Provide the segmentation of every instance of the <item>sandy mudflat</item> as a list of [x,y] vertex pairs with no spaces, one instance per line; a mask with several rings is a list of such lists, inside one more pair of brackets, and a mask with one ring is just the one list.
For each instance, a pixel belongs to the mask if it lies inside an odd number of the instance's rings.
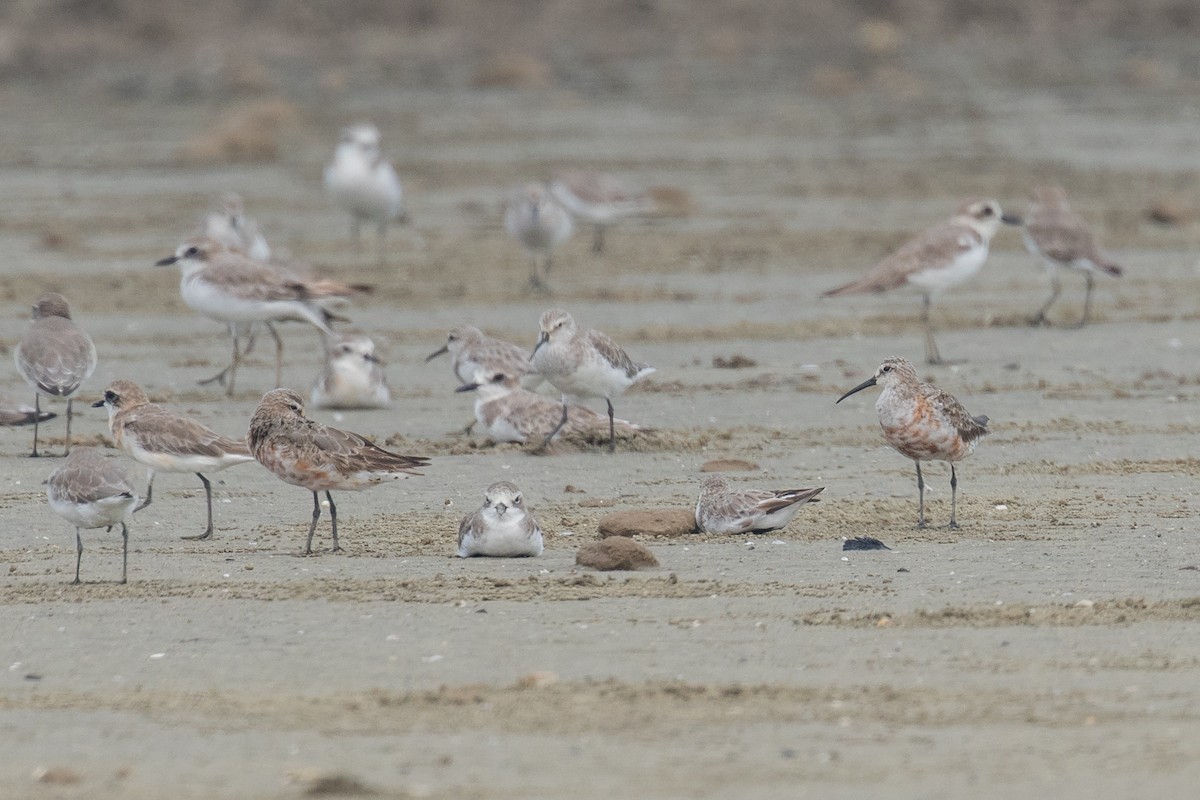
[[[826,98],[772,90],[596,99],[571,92],[373,91],[297,104],[279,159],[262,166],[185,166],[174,154],[213,114],[212,106],[8,86],[0,91],[0,341],[11,350],[39,290],[61,288],[100,349],[100,366],[82,396],[90,402],[110,379],[129,378],[224,433],[239,435],[271,377],[269,347],[259,347],[232,400],[195,383],[227,358],[223,329],[182,306],[174,272],[153,269],[221,190],[240,190],[269,239],[326,274],[378,284],[376,294],[350,311],[355,327],[376,337],[396,397],[392,411],[312,415],[434,460],[423,478],[337,498],[345,555],[300,558],[310,499],[252,464],[216,475],[216,540],[181,542],[203,528],[203,493],[194,476],[160,474],[154,504],[133,519],[129,585],[110,584],[120,570],[117,536],[86,533],[82,587],[72,587],[72,531],[46,508],[41,482],[57,461],[26,459],[30,430],[0,430],[0,653],[0,798],[284,798],[312,793],[440,798],[783,797],[1192,797],[1200,780],[1200,411],[1200,223],[1157,227],[1142,214],[1154,197],[1182,190],[1200,205],[1194,93],[958,88],[960,94]],[[835,407],[833,400],[893,353],[920,359],[919,299],[905,294],[815,302],[816,294],[867,268],[911,231],[947,215],[962,195],[987,193],[1022,212],[1029,187],[1045,179],[1064,183],[1128,272],[1097,284],[1094,325],[1082,330],[1025,327],[1048,285],[1012,230],[1000,233],[985,272],[934,306],[942,352],[965,363],[920,371],[992,421],[993,433],[960,469],[960,531],[917,529],[913,466],[881,444],[869,391]],[[657,430],[613,454],[566,446],[546,458],[449,435],[472,415],[445,362],[422,362],[459,321],[532,345],[538,314],[552,302],[614,337],[660,372],[615,403],[619,415]],[[739,457],[762,467],[734,480],[764,487],[823,485],[826,492],[779,535],[648,540],[661,569],[608,575],[576,570],[573,554],[609,510],[693,504],[702,462]],[[614,229],[603,257],[590,255],[586,230],[559,251],[549,300],[525,293],[526,259],[501,229],[498,204],[508,186],[568,162],[611,170],[632,182],[684,189],[694,208]],[[345,221],[323,203],[317,177],[339,123],[364,116],[377,120],[410,188],[413,224],[390,234],[386,266],[348,246]],[[511,561],[451,559],[457,522],[497,478],[520,484],[549,535],[543,558]],[[306,389],[321,357],[316,335],[288,325],[285,384]],[[948,519],[948,469],[927,468],[932,522]],[[104,415],[80,402],[79,439],[107,443]],[[1082,307],[1082,282],[1070,274],[1055,320],[1070,323]],[[876,535],[894,551],[842,554],[841,537]],[[61,451],[62,418],[45,426],[51,452]],[[739,355],[756,365],[719,370],[712,360]],[[27,394],[10,367],[3,391]]]

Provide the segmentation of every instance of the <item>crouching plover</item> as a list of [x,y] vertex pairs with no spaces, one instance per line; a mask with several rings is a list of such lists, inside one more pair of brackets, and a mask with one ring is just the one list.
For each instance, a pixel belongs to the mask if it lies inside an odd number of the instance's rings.
[[324,179],[326,191],[334,202],[349,213],[351,218],[351,234],[356,246],[360,245],[360,227],[363,222],[374,223],[378,234],[378,257],[382,260],[384,256],[384,245],[388,227],[394,221],[405,222],[406,218],[403,189],[395,167],[381,156],[379,130],[372,124],[358,124],[343,129],[332,160],[325,168]]
[[605,173],[577,171],[563,171],[555,175],[549,186],[550,193],[572,216],[594,226],[593,252],[598,254],[603,251],[605,229],[624,219],[651,211],[652,204],[646,194],[629,190],[612,176]]
[[1095,275],[1102,273],[1114,277],[1122,276],[1122,268],[1108,260],[1101,252],[1092,232],[1083,218],[1072,212],[1068,204],[1065,190],[1056,186],[1046,186],[1033,189],[1030,208],[1025,220],[1024,235],[1025,244],[1030,253],[1041,258],[1049,271],[1052,285],[1051,295],[1030,321],[1032,325],[1048,324],[1046,313],[1059,297],[1061,291],[1060,270],[1065,267],[1082,272],[1086,282],[1085,304],[1081,318],[1075,327],[1083,327],[1088,322]]
[[464,558],[475,556],[508,557],[540,556],[544,548],[542,532],[530,510],[524,504],[522,493],[513,483],[501,481],[489,486],[485,493],[484,503],[481,508],[464,517],[460,524],[457,555]]
[[202,540],[211,538],[214,532],[211,483],[203,473],[220,471],[235,465],[255,461],[244,442],[220,435],[198,422],[173,413],[150,401],[143,389],[133,381],[119,380],[111,383],[93,407],[106,407],[109,415],[109,429],[117,446],[134,459],[148,468],[147,494],[135,512],[151,505],[153,480],[157,471],[193,473],[201,480],[206,493],[207,527],[201,535],[181,537],[185,539]]
[[[543,439],[538,449],[545,448],[547,441],[562,436],[573,436],[593,439],[608,434],[609,429],[604,416],[583,406],[569,405],[567,422],[561,425],[562,403],[522,388],[515,376],[499,371],[490,372],[481,368],[477,371],[475,380],[458,388],[458,392],[476,391],[475,417],[492,441],[524,443],[531,440]],[[646,429],[621,419],[613,419],[616,435],[626,438]]]
[[155,262],[157,266],[179,265],[181,270],[180,291],[185,304],[202,315],[227,324],[233,341],[233,356],[229,367],[201,384],[215,381],[227,384],[227,395],[232,396],[238,366],[243,355],[239,345],[239,334],[245,324],[264,322],[276,344],[276,386],[281,380],[283,344],[272,323],[287,320],[308,322],[327,336],[335,336],[329,324],[337,318],[326,306],[354,295],[370,291],[371,287],[360,284],[345,284],[334,280],[305,278],[282,268],[262,263],[230,250],[214,240],[206,238],[196,238],[183,242],[174,255]]
[[695,513],[696,525],[701,532],[718,534],[735,533],[763,533],[782,528],[788,524],[804,504],[815,501],[824,487],[773,491],[732,488],[724,474],[711,474],[703,479]]
[[121,584],[127,581],[128,530],[125,520],[139,500],[132,486],[119,466],[90,447],[77,447],[68,454],[65,462],[52,472],[47,481],[47,493],[50,507],[54,512],[74,526],[76,530],[77,557],[74,584],[80,584],[80,565],[83,549],[80,530],[104,527],[108,530],[117,525],[121,526],[123,545]]
[[974,276],[982,267],[988,257],[990,242],[1002,222],[1011,225],[1021,225],[1021,219],[1015,215],[1003,214],[998,203],[987,199],[972,199],[961,203],[955,216],[929,228],[903,245],[864,276],[847,284],[822,293],[822,298],[873,292],[877,293],[905,287],[918,291],[923,297],[922,321],[925,327],[926,361],[931,364],[945,364],[936,345],[930,320],[930,306],[934,296]]
[[[546,292],[548,287],[545,281],[552,265],[552,251],[569,238],[573,230],[571,215],[539,184],[529,184],[512,195],[505,206],[504,221],[506,231],[530,253],[531,261],[530,286]],[[538,254],[545,255],[545,268],[539,272]]]
[[926,527],[924,508],[924,482],[920,465],[922,461],[938,460],[950,462],[952,498],[949,528],[957,530],[956,511],[957,478],[954,464],[972,454],[981,438],[988,433],[986,416],[971,416],[955,397],[931,385],[920,381],[911,363],[901,357],[892,357],[884,360],[874,376],[845,393],[836,403],[870,386],[880,385],[882,391],[875,404],[885,440],[891,447],[915,462],[919,495],[918,529]]
[[67,398],[66,442],[65,449],[69,453],[73,396],[94,371],[97,364],[96,349],[90,337],[72,321],[68,302],[62,295],[54,292],[45,292],[39,299],[33,310],[33,322],[13,351],[18,372],[35,392],[34,417],[34,437],[31,457],[39,456],[37,445],[41,417],[40,396]]
[[324,371],[318,378],[311,391],[311,403],[318,408],[341,409],[366,409],[387,407],[390,402],[390,394],[384,374],[382,361],[375,354],[373,341],[367,336],[343,336],[340,342],[329,351]]
[[276,389],[266,393],[255,410],[248,429],[247,441],[254,458],[283,481],[309,490],[313,496],[313,513],[306,544],[305,555],[311,555],[313,535],[321,512],[319,492],[324,491],[329,508],[333,546],[332,552],[341,552],[337,530],[337,515],[330,491],[335,490],[361,491],[381,483],[421,474],[414,470],[429,464],[427,458],[395,454],[376,446],[358,434],[325,426],[304,417],[303,397],[291,389]]
[[635,362],[606,334],[593,330],[578,330],[572,316],[564,310],[552,309],[544,313],[540,320],[540,335],[530,359],[536,371],[562,393],[562,414],[557,426],[546,438],[540,447],[545,448],[568,420],[568,397],[602,397],[606,400],[610,431],[609,452],[615,451],[615,425],[612,398],[620,395],[635,383],[656,371],[651,365]]

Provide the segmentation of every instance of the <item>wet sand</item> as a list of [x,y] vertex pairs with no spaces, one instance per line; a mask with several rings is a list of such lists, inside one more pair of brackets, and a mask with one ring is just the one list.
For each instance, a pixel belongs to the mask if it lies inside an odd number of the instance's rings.
[[[47,509],[41,482],[58,461],[26,459],[31,430],[0,431],[1,530],[0,633],[8,663],[0,693],[0,797],[265,798],[375,791],[382,797],[838,797],[1189,796],[1200,779],[1200,548],[1196,545],[1200,226],[1155,226],[1143,214],[1154,197],[1197,185],[1200,137],[1186,103],[1166,94],[981,90],[913,103],[901,98],[801,98],[783,93],[589,100],[571,92],[379,92],[299,107],[276,162],[251,166],[191,166],[177,150],[212,118],[211,106],[41,95],[10,85],[0,126],[0,340],[10,350],[27,323],[27,305],[46,287],[66,292],[101,356],[80,401],[97,398],[108,380],[129,378],[225,434],[239,435],[271,377],[270,348],[259,346],[232,399],[196,383],[228,358],[223,329],[182,306],[176,273],[150,266],[173,249],[218,192],[239,190],[269,239],[324,274],[377,284],[377,293],[348,312],[382,351],[395,400],[391,411],[311,414],[433,461],[423,478],[337,497],[344,554],[301,558],[311,499],[252,464],[214,475],[216,535],[211,543],[179,540],[203,529],[203,493],[194,476],[159,474],[154,504],[133,519],[129,585],[120,586],[117,535],[85,532],[84,585],[74,588],[72,531]],[[921,357],[919,297],[900,294],[816,302],[816,294],[868,268],[912,232],[947,215],[962,196],[985,193],[1022,212],[1032,184],[1061,181],[1128,273],[1097,284],[1094,324],[1082,330],[1024,326],[1049,286],[1013,230],[1000,232],[985,272],[934,305],[942,353],[964,363],[920,371],[992,421],[992,433],[960,470],[959,531],[948,531],[948,469],[928,467],[931,528],[917,531],[913,466],[881,443],[869,392],[833,404],[889,354]],[[539,312],[553,303],[609,334],[660,371],[615,403],[619,416],[657,429],[611,456],[598,447],[561,447],[545,458],[448,434],[472,416],[444,361],[422,362],[461,321],[532,346]],[[777,535],[648,540],[661,569],[602,575],[575,568],[574,553],[611,509],[693,505],[703,462],[743,458],[762,468],[733,478],[758,487],[825,485],[823,497]],[[688,193],[693,209],[615,228],[599,258],[583,230],[557,253],[549,300],[526,293],[527,259],[500,226],[499,202],[510,185],[577,162]],[[378,123],[411,193],[412,224],[389,235],[386,265],[349,246],[346,221],[320,197],[319,171],[342,120],[369,116]],[[528,560],[453,559],[457,523],[497,478],[518,483],[548,533],[545,556]],[[319,371],[320,343],[313,331],[288,324],[285,384],[306,390]],[[79,402],[78,439],[108,445],[104,415]],[[1054,320],[1071,323],[1082,306],[1082,281],[1069,274]],[[878,536],[893,552],[842,553],[842,537]],[[44,426],[49,451],[61,452],[62,418]],[[755,366],[721,370],[713,360],[741,355]],[[14,372],[1,388],[26,394]]]

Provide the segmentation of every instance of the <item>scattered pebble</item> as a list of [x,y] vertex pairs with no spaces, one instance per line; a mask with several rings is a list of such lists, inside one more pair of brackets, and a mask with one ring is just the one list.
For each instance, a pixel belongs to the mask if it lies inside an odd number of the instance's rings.
[[663,508],[615,512],[600,519],[599,532],[602,538],[615,537],[629,537],[640,535],[662,537],[681,536],[695,533],[695,517],[693,509]]
[[576,564],[602,571],[623,570],[633,570],[660,566],[658,560],[648,548],[632,539],[621,536],[617,536],[586,544],[579,549],[576,556]]
[[850,538],[843,538],[842,551],[861,550],[891,550],[891,548],[876,538],[867,536]]

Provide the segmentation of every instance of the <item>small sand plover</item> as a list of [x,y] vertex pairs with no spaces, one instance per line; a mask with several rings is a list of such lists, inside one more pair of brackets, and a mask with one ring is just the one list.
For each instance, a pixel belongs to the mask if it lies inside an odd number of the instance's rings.
[[924,482],[920,465],[922,461],[938,460],[950,462],[951,471],[952,506],[949,527],[957,530],[956,511],[957,478],[954,464],[972,454],[981,438],[988,433],[988,416],[971,416],[956,398],[932,385],[920,381],[912,364],[904,358],[892,357],[884,360],[873,377],[853,388],[839,398],[838,402],[868,387],[879,385],[883,388],[875,404],[885,440],[891,447],[915,462],[919,495],[918,529],[926,526],[924,510]]
[[39,456],[37,445],[41,417],[40,396],[67,398],[66,444],[65,451],[70,452],[70,438],[74,395],[95,370],[97,363],[96,349],[90,337],[72,321],[68,302],[62,295],[54,292],[45,292],[33,307],[33,322],[14,350],[14,357],[18,373],[35,392],[34,417],[34,437],[31,457]]
[[486,489],[483,507],[464,517],[460,524],[457,555],[464,558],[476,556],[499,557],[533,557],[541,555],[544,548],[542,532],[530,509],[525,506],[523,496],[519,488],[508,481],[498,481]]
[[262,263],[228,249],[210,238],[193,238],[181,244],[174,255],[155,262],[157,266],[177,265],[181,268],[180,291],[185,304],[199,313],[227,325],[233,340],[233,357],[228,368],[201,383],[216,381],[227,384],[227,395],[232,396],[238,365],[245,354],[239,347],[239,333],[247,323],[264,322],[276,344],[276,385],[281,381],[283,343],[272,323],[287,320],[306,321],[327,336],[335,336],[329,324],[337,318],[326,306],[354,295],[370,291],[371,287],[360,284],[345,284],[334,280],[305,278],[279,267]]
[[[583,406],[569,405],[567,422],[561,425],[562,403],[522,388],[515,376],[499,371],[488,371],[481,368],[477,371],[475,380],[458,388],[458,392],[476,391],[475,416],[491,440],[498,443],[511,442],[524,443],[531,440],[543,439],[541,447],[546,447],[546,440],[561,437],[577,437],[591,441],[609,434],[609,428],[605,416]],[[613,429],[618,437],[627,438],[647,429],[621,419],[613,419]]]
[[356,246],[360,244],[360,227],[362,223],[374,223],[378,233],[378,255],[381,260],[384,256],[384,245],[389,224],[396,221],[403,222],[407,219],[401,182],[393,165],[382,158],[380,148],[381,137],[378,129],[372,124],[358,124],[343,129],[332,160],[325,168],[324,181],[326,190],[334,202],[349,213],[351,218],[351,233]]
[[313,513],[306,544],[305,555],[311,555],[313,535],[321,512],[319,492],[324,491],[331,519],[332,552],[341,552],[337,530],[337,514],[330,490],[362,491],[378,484],[421,474],[415,469],[429,465],[427,458],[395,454],[376,446],[358,434],[322,425],[304,417],[303,397],[291,389],[276,389],[266,393],[255,410],[248,429],[247,442],[255,458],[284,482],[303,487],[313,493]]
[[386,382],[382,361],[375,353],[374,342],[368,337],[360,335],[346,335],[329,351],[324,370],[313,386],[310,399],[314,407],[332,409],[362,409],[385,408],[390,404],[390,392]]
[[[569,238],[573,230],[571,215],[540,184],[529,184],[513,194],[506,204],[504,215],[505,229],[530,253],[531,261],[530,286],[545,292],[548,288],[546,279],[551,268],[553,250]],[[545,257],[545,267],[539,272],[538,261],[539,254]]]
[[782,528],[788,524],[804,504],[815,501],[824,487],[773,491],[732,488],[725,475],[713,474],[704,478],[695,511],[696,526],[701,532],[719,534],[736,533],[763,533]]
[[987,258],[991,240],[1002,222],[1011,225],[1021,225],[1021,219],[1015,215],[1003,214],[998,203],[987,199],[971,199],[961,203],[955,216],[929,228],[903,245],[864,276],[847,284],[822,293],[822,298],[885,291],[907,287],[920,293],[923,298],[922,320],[925,327],[926,361],[931,364],[945,363],[938,350],[930,321],[930,306],[934,296],[972,277],[981,269]]
[[604,173],[577,171],[564,171],[555,174],[549,186],[550,193],[573,217],[594,225],[593,252],[598,254],[603,251],[605,233],[607,228],[624,219],[647,213],[652,209],[653,205],[644,193],[631,191],[612,176]]
[[141,386],[129,380],[117,380],[108,385],[101,400],[93,403],[93,407],[106,407],[109,417],[109,429],[117,446],[135,460],[148,468],[146,496],[135,511],[139,511],[151,504],[153,483],[156,471],[194,473],[201,481],[206,493],[207,513],[207,528],[201,535],[181,537],[192,540],[210,539],[214,532],[211,483],[203,473],[217,472],[233,466],[255,460],[243,441],[220,435],[198,422],[171,412],[151,402]]
[[615,428],[612,398],[620,395],[635,383],[656,371],[651,365],[635,362],[606,334],[593,330],[579,330],[570,314],[559,309],[545,311],[540,320],[540,335],[530,359],[536,371],[563,394],[560,423],[542,443],[544,448],[568,421],[568,397],[601,397],[606,400],[610,429],[609,452],[615,451]]
[[1083,218],[1071,211],[1068,204],[1065,190],[1056,186],[1044,186],[1033,189],[1030,208],[1025,220],[1024,233],[1025,244],[1030,253],[1041,258],[1050,274],[1052,294],[1029,322],[1033,325],[1049,324],[1045,315],[1059,297],[1061,290],[1060,272],[1063,267],[1082,271],[1086,282],[1085,302],[1082,317],[1075,327],[1083,327],[1088,322],[1095,275],[1102,273],[1116,278],[1122,275],[1123,269],[1103,256],[1091,230]]
[[113,460],[103,457],[93,448],[80,446],[72,450],[63,464],[53,471],[46,482],[49,505],[54,512],[74,526],[76,530],[77,557],[74,584],[80,584],[80,565],[83,549],[80,530],[104,527],[109,530],[120,524],[123,538],[122,585],[127,579],[128,529],[125,521],[137,503],[138,497],[123,471]]

